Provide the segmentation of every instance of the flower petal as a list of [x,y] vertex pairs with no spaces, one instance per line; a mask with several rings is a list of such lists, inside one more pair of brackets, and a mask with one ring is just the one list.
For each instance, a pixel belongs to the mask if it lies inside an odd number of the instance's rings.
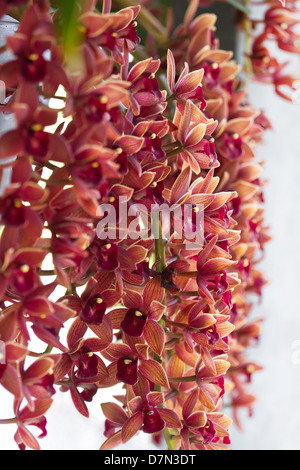
[[153,360],[149,359],[151,360],[145,360],[141,361],[141,363],[139,367],[140,372],[151,382],[157,385],[160,385],[166,388],[169,388],[169,383],[168,378],[165,371],[161,365],[157,362]]
[[105,403],[101,404],[102,411],[106,418],[113,423],[118,425],[123,425],[128,419],[128,417],[123,409],[118,405],[114,403]]
[[165,342],[165,335],[164,330],[160,324],[153,320],[149,319],[146,324],[145,326],[144,333],[144,337],[146,341],[150,347],[154,352],[160,356],[161,356],[162,353],[164,348]]
[[122,438],[122,442],[123,444],[129,441],[141,428],[143,424],[143,412],[139,411],[127,420],[124,425],[123,425],[121,434]]

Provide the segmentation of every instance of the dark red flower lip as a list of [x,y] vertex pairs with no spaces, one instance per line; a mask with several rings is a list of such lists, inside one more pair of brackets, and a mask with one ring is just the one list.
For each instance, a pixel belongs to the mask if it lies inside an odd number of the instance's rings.
[[116,244],[109,242],[111,241],[106,241],[101,243],[100,247],[98,249],[97,255],[98,263],[99,267],[104,271],[113,271],[118,268],[119,264],[118,257],[118,247]]
[[102,322],[107,308],[107,304],[105,303],[100,295],[96,295],[88,300],[82,309],[80,313],[80,319],[87,324],[100,325]]
[[144,433],[151,434],[157,433],[163,430],[165,426],[165,422],[159,413],[159,412],[156,408],[150,407],[144,411],[143,423],[143,427],[142,429]]
[[118,380],[129,385],[133,385],[137,383],[138,379],[138,363],[137,359],[127,356],[119,359],[117,363],[117,372],[116,376]]
[[80,379],[88,379],[92,377],[96,377],[98,372],[98,360],[96,355],[91,352],[80,353],[78,360],[76,361],[78,369],[76,373],[76,376]]
[[39,54],[32,53],[22,61],[21,68],[21,74],[24,78],[30,82],[39,82],[43,80],[46,74],[47,70],[47,63],[43,56]]
[[143,333],[147,320],[147,315],[144,314],[140,309],[136,308],[132,308],[127,311],[127,312],[124,319],[121,324],[121,327],[124,332],[128,335],[134,337],[140,337]]

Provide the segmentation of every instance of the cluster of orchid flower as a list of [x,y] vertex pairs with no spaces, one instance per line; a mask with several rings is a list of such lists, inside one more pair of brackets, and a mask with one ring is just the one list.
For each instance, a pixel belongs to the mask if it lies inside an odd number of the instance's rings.
[[278,49],[289,54],[300,54],[299,12],[297,5],[297,0],[288,0],[287,2],[283,1],[266,3],[267,7],[265,11],[263,20],[253,20],[249,19],[249,25],[252,31],[259,27],[262,27],[260,32],[253,39],[249,56],[251,63],[252,71],[256,79],[264,83],[272,84],[277,94],[284,99],[291,101],[293,100],[293,91],[297,90],[299,78],[294,76],[288,68],[289,62],[281,62],[270,50],[269,44],[275,43]]
[[[14,114],[16,126],[0,138],[0,159],[17,156],[12,166],[11,181],[0,198],[2,231],[0,245],[0,338],[5,361],[0,361],[0,384],[14,396],[14,417],[0,421],[17,425],[15,440],[21,449],[39,449],[39,443],[29,427],[38,426],[46,436],[46,414],[58,389],[69,394],[78,412],[88,418],[90,401],[105,388],[117,386],[113,401],[101,404],[105,420],[105,440],[100,449],[112,449],[129,441],[140,431],[152,435],[156,442],[165,439],[169,449],[218,450],[229,448],[231,419],[224,413],[223,406],[231,407],[237,423],[239,408],[251,409],[256,398],[248,392],[248,382],[260,366],[248,360],[247,348],[260,337],[261,321],[251,321],[252,295],[261,296],[265,280],[257,266],[269,237],[264,221],[262,163],[255,161],[255,147],[271,124],[262,112],[252,106],[239,78],[240,69],[231,52],[220,49],[215,33],[216,15],[205,13],[197,16],[199,0],[191,0],[182,24],[174,27],[169,14],[166,26],[158,22],[158,10],[151,10],[151,2],[119,1],[103,1],[102,10],[95,0],[79,1],[76,19],[77,46],[72,49],[64,49],[59,26],[59,10],[53,10],[47,0],[19,1],[9,1],[1,10],[2,15],[12,6],[23,8],[18,31],[8,38],[4,50],[11,50],[14,58],[0,67],[0,80],[6,83],[8,98],[2,112]],[[98,237],[99,209],[100,204],[112,204],[118,216],[118,199],[126,197],[128,208],[139,203],[148,208],[155,204],[203,207],[203,245],[187,250],[185,238],[176,238],[173,224],[169,238],[164,237],[160,225],[158,237],[130,238],[122,231],[114,238]],[[139,19],[149,32],[145,44],[141,45],[137,30]],[[40,353],[30,350],[35,337],[46,346]],[[53,96],[63,104],[59,110],[51,105]],[[44,264],[51,257],[52,269],[45,269]],[[62,287],[65,295],[56,296]]]

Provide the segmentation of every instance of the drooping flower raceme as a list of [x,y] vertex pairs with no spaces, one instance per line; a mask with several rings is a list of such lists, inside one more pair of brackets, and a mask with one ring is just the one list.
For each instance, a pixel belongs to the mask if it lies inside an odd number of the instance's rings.
[[[260,336],[260,322],[250,322],[249,292],[260,296],[266,280],[256,266],[269,236],[264,223],[262,165],[255,161],[255,145],[261,141],[268,122],[263,113],[251,105],[237,78],[240,68],[229,52],[221,50],[215,35],[215,14],[196,15],[198,1],[192,1],[181,26],[156,29],[158,21],[151,12],[151,1],[140,20],[150,25],[145,48],[137,34],[140,8],[120,1],[118,10],[111,13],[110,2],[103,1],[103,13],[98,12],[94,1],[81,2],[74,26],[81,39],[70,53],[61,38],[59,10],[53,13],[47,1],[34,1],[25,5],[17,33],[7,39],[6,47],[14,54],[14,59],[0,67],[0,80],[6,81],[10,97],[2,110],[15,116],[16,127],[0,138],[0,159],[18,155],[12,169],[12,179],[0,199],[2,231],[0,245],[1,286],[0,338],[6,360],[0,367],[0,384],[16,398],[12,419],[1,421],[17,424],[15,439],[20,448],[39,449],[39,443],[27,427],[36,425],[46,434],[46,413],[60,390],[69,394],[78,412],[88,418],[90,403],[99,390],[122,384],[118,402],[102,403],[102,411],[105,417],[105,440],[100,449],[111,449],[128,441],[141,431],[158,439],[163,434],[170,449],[195,450],[225,449],[230,443],[230,419],[223,411],[224,399],[233,407],[236,419],[239,407],[251,408],[255,398],[247,392],[247,383],[260,366],[247,359],[247,348]],[[31,351],[32,336],[46,344],[40,355]],[[62,103],[60,111],[52,105],[54,97]],[[191,238],[190,233],[201,234],[200,240]],[[60,334],[63,327],[67,329],[66,340]],[[270,28],[275,20],[271,14]]]

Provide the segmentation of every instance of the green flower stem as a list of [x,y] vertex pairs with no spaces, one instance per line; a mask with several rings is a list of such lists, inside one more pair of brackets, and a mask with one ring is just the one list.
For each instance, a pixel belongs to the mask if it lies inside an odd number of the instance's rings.
[[171,150],[178,149],[181,145],[179,141],[175,141],[165,145],[163,145],[163,150],[166,152],[173,151]]
[[192,375],[194,376],[180,377],[173,377],[169,378],[169,382],[178,383],[185,383],[192,382],[196,381],[197,378],[196,375]]
[[159,237],[155,239],[155,251],[156,267],[156,271],[160,273],[166,268],[165,249],[165,244],[163,239],[162,230],[162,226],[161,221],[159,221],[158,232]]
[[[158,223],[159,225],[158,229],[159,237],[155,241],[155,247],[156,269],[158,272],[162,272],[166,268],[165,251],[165,246],[162,233],[162,225],[160,219]],[[168,448],[168,450],[176,450],[176,443],[172,440],[172,436],[166,427],[163,431],[163,435]],[[162,358],[158,355],[154,353],[154,358],[158,363],[162,363]],[[155,384],[155,390],[161,393],[161,386]],[[163,322],[165,322],[165,318],[163,318]]]
[[176,443],[172,437],[168,429],[166,427],[163,431],[163,433],[167,446],[168,446],[168,450],[176,450]]
[[26,10],[26,5],[23,6],[10,8],[8,11],[7,15],[10,16],[16,20],[20,21],[22,18]]
[[195,291],[184,291],[179,294],[179,295],[183,296],[194,297],[198,297],[200,296],[199,292]]
[[166,101],[169,102],[167,103],[172,102],[176,100],[176,98],[174,94],[171,95],[166,98]]
[[[167,30],[159,21],[146,7],[142,6],[138,18],[138,22],[144,27],[146,31],[156,39],[159,43],[163,43],[167,42]],[[122,9],[127,7],[138,6],[140,1],[135,0],[113,0],[113,6],[115,6]]]
[[45,356],[52,353],[53,347],[48,345],[45,350],[44,352],[40,353],[33,352],[29,350],[27,355],[30,357],[41,358],[39,357]]
[[228,3],[238,10],[243,12],[244,14],[249,15],[250,11],[248,6],[247,3],[248,2],[241,2],[238,0],[226,0],[227,2]]
[[47,276],[56,276],[56,272],[53,270],[40,270],[39,272],[40,276],[46,277]]
[[172,338],[171,340],[167,341],[165,345],[166,349],[170,349],[170,351],[172,351],[171,348],[175,346],[177,344],[179,344],[179,338]]
[[169,158],[173,156],[175,156],[179,154],[183,151],[183,147],[181,146],[178,147],[174,149],[169,152],[166,153],[166,156]]
[[180,329],[184,329],[188,326],[187,325],[182,323],[171,321],[173,320],[170,320],[165,316],[163,317],[166,324]]
[[12,418],[10,419],[0,419],[0,425],[3,424],[17,424],[18,420],[17,418]]
[[178,339],[183,338],[183,334],[181,333],[175,333],[168,331],[166,331],[166,335],[171,338],[174,339]]
[[60,167],[57,166],[50,163],[51,162],[46,162],[42,165],[38,162],[34,162],[36,161],[32,162],[39,167],[43,166],[53,171],[54,171],[60,168]]

